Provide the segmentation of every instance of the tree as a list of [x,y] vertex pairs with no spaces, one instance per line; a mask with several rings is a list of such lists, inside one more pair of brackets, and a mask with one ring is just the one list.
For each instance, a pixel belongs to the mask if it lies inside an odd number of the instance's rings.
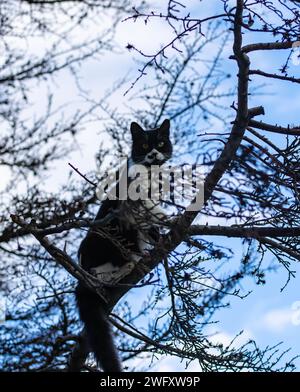
[[[282,365],[282,355],[276,345],[259,349],[253,340],[238,347],[234,341],[227,347],[211,342],[207,329],[219,308],[226,306],[225,300],[232,295],[242,299],[247,294],[239,291],[239,283],[249,276],[264,285],[269,267],[264,262],[270,252],[288,272],[287,284],[293,274],[292,263],[300,259],[299,240],[299,127],[260,122],[255,118],[265,113],[260,96],[250,95],[249,90],[256,77],[282,83],[299,83],[299,79],[289,74],[289,66],[295,57],[299,36],[299,2],[291,1],[216,1],[216,12],[202,19],[187,12],[184,2],[167,1],[166,12],[135,8],[128,18],[151,25],[153,19],[163,20],[171,30],[174,36],[157,52],[151,55],[129,43],[127,48],[144,56],[138,77],[125,92],[134,99],[128,114],[117,111],[104,100],[97,105],[107,116],[101,123],[109,136],[113,149],[101,148],[99,152],[100,176],[92,172],[81,177],[78,181],[69,182],[60,194],[66,195],[63,199],[36,192],[35,186],[24,199],[14,199],[13,223],[9,223],[7,210],[2,213],[5,227],[0,238],[2,251],[16,274],[20,268],[30,268],[37,281],[19,281],[11,296],[7,322],[1,332],[1,340],[6,339],[1,349],[6,355],[3,369],[65,369],[68,355],[73,350],[69,364],[71,370],[94,369],[93,361],[85,363],[88,351],[84,334],[78,335],[79,329],[72,293],[74,282],[70,275],[81,280],[107,300],[112,311],[111,320],[116,329],[118,345],[125,365],[131,359],[142,355],[151,357],[163,353],[175,355],[188,361],[197,360],[204,371],[239,370],[250,369],[256,371],[291,370],[294,366],[292,358]],[[166,230],[157,247],[124,277],[110,286],[105,285],[79,267],[75,260],[76,249],[85,230],[92,227],[101,234],[106,222],[92,220],[95,200],[95,188],[109,162],[116,162],[119,154],[129,151],[128,125],[132,119],[147,127],[157,125],[165,116],[171,119],[176,145],[174,163],[181,163],[188,153],[205,168],[204,204],[200,212],[178,209],[175,221],[165,222]],[[252,68],[252,55],[259,51],[282,51],[288,51],[280,73],[266,72],[262,67]],[[237,270],[233,273],[219,266],[233,258],[235,249],[221,247],[216,240],[206,240],[210,236],[240,238],[245,248]],[[232,79],[223,64],[228,41],[237,76]],[[196,219],[201,215],[219,221],[219,225],[200,225]],[[152,78],[146,88],[138,89],[149,70]],[[144,303],[135,304],[134,292],[144,295]],[[37,303],[33,303],[34,292],[41,298]],[[12,288],[5,284],[4,290],[12,292]],[[16,361],[22,351],[24,359]],[[210,132],[218,124],[219,131]],[[14,160],[13,169],[20,167]],[[38,168],[45,166],[41,159]],[[30,234],[39,242],[32,242]]]

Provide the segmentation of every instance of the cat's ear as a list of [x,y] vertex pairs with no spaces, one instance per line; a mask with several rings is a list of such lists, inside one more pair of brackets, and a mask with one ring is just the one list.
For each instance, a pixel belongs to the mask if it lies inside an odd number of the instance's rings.
[[161,125],[159,129],[160,134],[162,134],[164,136],[169,138],[170,125],[170,121],[169,119],[165,119]]
[[144,134],[144,131],[140,125],[135,122],[132,122],[130,127],[131,135],[132,133],[132,138],[134,138],[142,134],[143,132]]

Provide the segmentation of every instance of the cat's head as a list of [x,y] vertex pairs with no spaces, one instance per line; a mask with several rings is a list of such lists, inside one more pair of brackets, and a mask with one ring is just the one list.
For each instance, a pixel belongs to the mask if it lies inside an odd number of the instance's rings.
[[171,157],[172,153],[172,144],[169,137],[170,129],[170,121],[167,119],[163,121],[163,122],[159,128],[154,129],[145,131],[141,126],[134,122],[133,121],[131,125],[132,143],[132,158],[133,162],[137,164],[141,164],[146,166],[155,165],[160,165],[167,161]]

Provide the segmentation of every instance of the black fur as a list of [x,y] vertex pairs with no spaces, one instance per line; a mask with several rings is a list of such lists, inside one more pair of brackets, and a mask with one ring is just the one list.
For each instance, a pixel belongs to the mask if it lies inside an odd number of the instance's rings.
[[[113,240],[116,239],[121,242],[124,248],[134,252],[139,252],[138,235],[138,228],[122,216],[122,207],[125,201],[105,199],[102,203],[95,220],[103,218],[110,214],[113,216],[105,228],[107,236],[103,237],[94,229],[90,229],[87,235],[82,242],[79,249],[79,254],[81,265],[85,270],[89,271],[93,268],[103,265],[109,262],[114,266],[120,267],[129,261],[120,248],[114,244]],[[80,317],[85,326],[91,350],[95,355],[98,363],[105,372],[118,372],[122,371],[120,362],[114,344],[109,325],[108,316],[105,305],[97,294],[89,290],[81,283],[79,283],[76,290],[76,296]],[[165,120],[159,129],[153,130],[145,131],[136,123],[131,123],[131,130],[133,142],[131,159],[133,163],[137,163],[149,165],[149,162],[144,162],[145,156],[155,148],[159,152],[164,155],[164,160],[156,161],[155,155],[151,164],[161,164],[171,156],[172,152],[172,147],[169,137],[169,120]],[[159,233],[157,227],[150,227],[149,232],[150,236],[155,242],[158,238]]]
[[116,349],[115,348],[105,307],[100,298],[96,293],[92,292],[79,283],[76,289],[76,296],[81,320],[84,322],[90,346],[94,352],[98,363],[105,372],[122,372],[121,366]]
[[[144,161],[145,155],[150,152],[153,148],[157,149],[159,152],[163,153],[165,157],[165,161],[171,157],[172,153],[172,146],[171,142],[169,138],[169,132],[170,124],[169,120],[165,120],[162,124],[160,128],[151,130],[145,132],[137,123],[133,122],[131,125],[131,130],[133,142],[132,147],[132,159],[135,163],[139,163],[143,164],[147,167],[147,162]],[[163,162],[154,160],[151,164],[162,164]],[[159,142],[163,142],[163,146],[159,147]],[[146,143],[147,148],[143,148]]]

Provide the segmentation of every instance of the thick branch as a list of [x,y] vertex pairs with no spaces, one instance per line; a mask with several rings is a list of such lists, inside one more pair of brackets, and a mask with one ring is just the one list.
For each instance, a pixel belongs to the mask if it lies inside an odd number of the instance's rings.
[[293,41],[291,42],[276,42],[264,43],[260,43],[250,44],[243,47],[242,50],[244,53],[248,53],[252,51],[263,50],[279,50],[288,49],[293,47],[293,44],[297,43],[299,41]]
[[65,252],[58,248],[50,242],[47,238],[40,235],[38,231],[35,231],[33,225],[27,225],[25,221],[15,215],[10,215],[13,222],[26,229],[36,238],[47,252],[75,278],[81,281],[84,281],[85,283],[90,289],[95,291],[106,301],[105,297],[105,293],[103,287],[97,278],[87,272],[83,269]]
[[[9,225],[4,229],[0,235],[0,243],[4,242],[8,242],[14,239],[26,236],[31,234],[31,230],[34,228],[37,233],[42,236],[58,233],[78,227],[89,227],[93,225],[84,220],[74,220],[74,215],[78,212],[83,210],[85,206],[94,203],[98,199],[94,196],[85,201],[84,206],[79,202],[77,206],[73,206],[69,213],[54,214],[50,219],[46,219],[41,223],[37,224],[32,228],[30,224],[26,224],[17,229],[13,224]],[[78,223],[79,225],[75,224]]]

